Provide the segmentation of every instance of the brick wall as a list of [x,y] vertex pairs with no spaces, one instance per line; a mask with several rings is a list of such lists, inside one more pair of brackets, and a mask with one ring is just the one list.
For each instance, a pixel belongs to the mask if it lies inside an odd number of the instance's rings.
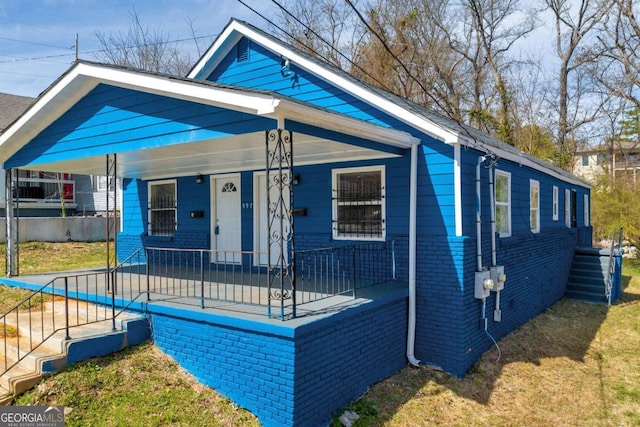
[[463,336],[465,331],[464,306],[464,280],[455,273],[459,271],[467,271],[474,268],[473,261],[474,241],[468,238],[440,237],[420,235],[417,240],[416,323],[416,356],[424,363],[435,365],[457,375],[463,375],[464,343]]
[[322,426],[328,424],[333,412],[361,396],[370,385],[390,375],[405,366],[406,330],[406,290],[392,295],[312,321],[306,320],[283,322],[276,321],[239,319],[200,312],[150,305],[153,339],[158,346],[201,382],[214,388],[223,395],[256,414],[264,426]]
[[349,404],[366,392],[371,385],[389,376],[405,366],[407,304],[406,297],[394,299],[376,301],[354,310],[341,313],[324,320],[308,325],[296,332],[295,409],[295,425],[306,426],[314,426],[327,425],[332,412]]
[[[417,319],[416,354],[422,362],[439,366],[457,376],[463,376],[480,355],[494,345],[480,324],[482,301],[474,298],[474,277],[476,269],[476,240],[468,237],[454,238],[430,238],[423,236],[418,240]],[[539,234],[522,234],[497,240],[497,265],[504,265],[507,278],[501,297],[502,322],[494,322],[493,315],[496,297],[494,292],[487,300],[488,331],[497,341],[550,306],[563,296],[576,244],[577,234],[576,229],[554,228],[541,230]],[[483,235],[483,266],[491,266],[489,235]],[[457,268],[458,275],[451,274]]]

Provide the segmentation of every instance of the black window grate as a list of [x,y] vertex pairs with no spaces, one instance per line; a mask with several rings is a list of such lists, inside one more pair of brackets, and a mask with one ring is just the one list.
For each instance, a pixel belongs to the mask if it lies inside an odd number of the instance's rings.
[[380,170],[350,173],[341,173],[337,175],[336,186],[334,190],[334,202],[336,206],[335,216],[333,221],[335,234],[339,237],[354,238],[382,238],[384,230],[384,215],[383,211],[384,195],[384,187],[382,183],[382,174]]
[[176,228],[176,211],[177,206],[175,194],[175,183],[166,183],[162,184],[153,184],[150,189],[149,210],[149,235],[160,236],[173,236]]

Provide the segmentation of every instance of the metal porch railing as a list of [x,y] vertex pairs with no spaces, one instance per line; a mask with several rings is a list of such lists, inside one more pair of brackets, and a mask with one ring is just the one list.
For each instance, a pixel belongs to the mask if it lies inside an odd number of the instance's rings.
[[[359,289],[391,281],[396,279],[396,261],[395,242],[374,242],[364,244],[295,251],[296,264],[294,277],[291,282],[294,289],[269,289],[269,284],[265,253],[242,251],[222,251],[199,249],[146,248],[148,293],[181,298],[194,298],[200,300],[200,305],[203,309],[207,300],[229,303],[270,307],[274,294],[291,296],[284,301],[284,306],[291,311],[287,317],[293,317],[297,306],[339,295],[350,295],[355,298]],[[295,304],[292,296],[295,290]]]
[[614,230],[612,234],[608,264],[607,273],[605,279],[605,298],[608,304],[611,305],[613,296],[612,288],[615,284],[617,275],[615,258],[617,254],[621,255],[623,234],[623,227]]
[[[71,339],[70,328],[111,320],[113,330],[116,330],[115,323],[116,319],[145,289],[141,280],[144,276],[144,266],[141,262],[142,252],[140,249],[110,271],[104,271],[57,277],[37,290],[0,316],[3,355],[0,376],[23,360],[57,332],[64,331],[66,339]],[[119,283],[126,283],[128,286],[117,289]],[[22,335],[21,328],[26,330],[26,335]],[[114,289],[109,289],[109,282]]]
[[203,249],[184,249],[145,247],[147,294],[157,294],[183,298],[195,298],[200,300],[200,305],[204,309],[206,300],[211,300],[250,305],[266,305],[268,300],[266,267],[258,265],[259,259],[265,253],[245,251],[222,251]]
[[[198,249],[145,248],[137,251],[112,269],[54,278],[0,316],[1,345],[5,356],[0,365],[0,375],[10,369],[39,347],[49,338],[59,331],[64,331],[66,340],[71,338],[70,328],[110,320],[114,331],[117,317],[143,294],[149,300],[152,294],[168,296],[176,303],[181,298],[199,301],[201,307],[205,309],[205,301],[220,301],[237,305],[264,307],[267,314],[271,302],[267,268],[259,263],[266,258],[264,253],[221,251]],[[357,245],[297,251],[295,255],[297,261],[290,294],[295,293],[297,306],[341,295],[356,298],[360,289],[396,279],[396,255],[394,242],[377,242]],[[295,316],[294,300],[290,297],[285,305],[289,312],[279,318],[284,320]]]
[[376,242],[345,246],[300,251],[296,252],[296,267],[298,299],[299,303],[307,303],[338,295],[351,294],[355,299],[359,289],[396,280],[396,262],[395,241],[389,242]]
[[19,180],[18,195],[20,202],[60,203],[62,199],[67,203],[75,203],[75,180],[35,178],[21,178]]

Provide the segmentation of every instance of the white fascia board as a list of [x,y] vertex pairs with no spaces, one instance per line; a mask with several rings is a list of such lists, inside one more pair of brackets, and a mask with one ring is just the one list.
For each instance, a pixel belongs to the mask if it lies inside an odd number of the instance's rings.
[[[0,135],[0,161],[4,162],[24,145],[59,117],[79,99],[95,86],[89,79],[77,77],[76,66],[65,75],[37,100],[31,107]],[[32,121],[38,125],[27,125]]]
[[[341,76],[322,66],[299,55],[282,44],[277,43],[237,21],[233,21],[221,35],[219,46],[223,45],[225,37],[231,37],[232,31],[237,31],[255,42],[272,51],[277,52],[296,64],[332,84],[336,85],[357,98],[386,112],[392,116],[434,137],[447,143],[458,143],[458,133],[444,128],[421,116],[413,113],[389,100],[370,91],[363,86]],[[211,58],[215,51],[213,47],[203,58]],[[196,70],[189,75],[195,75]]]
[[414,145],[420,144],[420,140],[406,132],[384,127],[346,116],[327,111],[320,110],[312,107],[307,107],[297,103],[284,100],[279,103],[277,109],[278,117],[298,121],[309,124],[369,140],[406,149]]
[[[493,153],[500,159],[508,160],[518,164],[521,166],[525,166],[558,179],[571,184],[591,189],[593,185],[576,176],[566,176],[551,168],[540,164],[531,159],[527,156],[511,152],[495,146],[491,146],[485,151],[488,153]],[[478,148],[478,143],[474,142],[472,145],[469,141],[465,139],[462,143],[477,150],[482,151],[482,149]]]
[[269,115],[274,113],[279,101],[271,95],[245,92],[203,85],[159,76],[144,74],[133,71],[116,69],[92,64],[78,63],[73,67],[23,114],[22,116],[0,135],[0,162],[4,162],[39,133],[56,120],[84,96],[100,83],[187,100],[259,115]]
[[[239,41],[242,36],[241,32],[237,31],[238,21],[232,21],[223,31],[201,58],[186,77],[194,79],[203,71],[208,72],[212,71],[226,55],[230,52],[232,47]],[[215,62],[208,64],[215,53],[217,60]]]
[[240,110],[256,114],[269,114],[274,112],[277,101],[273,96],[254,92],[246,92],[204,85],[182,80],[175,80],[168,77],[138,73],[134,71],[116,69],[87,64],[80,64],[79,73],[86,76],[94,77],[98,82],[145,92],[182,99],[184,100],[207,104],[240,111]]

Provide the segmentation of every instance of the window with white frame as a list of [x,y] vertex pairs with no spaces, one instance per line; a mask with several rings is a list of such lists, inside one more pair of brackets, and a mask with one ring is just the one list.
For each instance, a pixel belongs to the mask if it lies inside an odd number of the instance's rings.
[[495,208],[496,230],[499,233],[500,237],[506,237],[511,235],[511,174],[507,172],[496,170],[495,173]]
[[537,233],[540,231],[540,220],[539,197],[539,182],[536,180],[530,180],[530,228],[532,232]]
[[559,203],[558,199],[559,197],[558,188],[557,186],[553,186],[553,195],[552,210],[553,220],[556,221],[559,219]]
[[567,228],[571,228],[571,194],[570,189],[565,189],[565,224]]
[[334,169],[332,179],[332,209],[333,237],[337,239],[370,240],[381,240],[385,238],[385,171],[384,166],[373,166],[356,168]]
[[113,191],[115,186],[114,185],[114,181],[112,176],[106,177],[108,176],[92,176],[93,186],[93,191],[102,191],[107,190],[107,182],[109,182],[109,191]]
[[590,224],[589,211],[589,198],[588,194],[584,194],[583,198],[584,202],[584,224],[585,226],[589,226]]
[[148,231],[149,235],[158,236],[173,236],[177,224],[176,217],[177,205],[176,180],[168,180],[166,181],[150,182],[148,186]]

